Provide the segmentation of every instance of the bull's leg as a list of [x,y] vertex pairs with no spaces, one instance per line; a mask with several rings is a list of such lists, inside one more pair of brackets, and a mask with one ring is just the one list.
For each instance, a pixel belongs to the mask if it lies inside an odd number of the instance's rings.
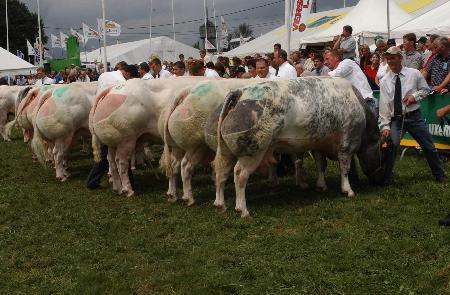
[[191,182],[195,166],[200,163],[203,157],[207,151],[205,148],[199,148],[194,150],[186,152],[181,162],[181,174],[183,185],[183,195],[182,199],[187,202],[188,207],[194,205],[194,200],[192,192],[192,187]]
[[130,163],[131,167],[131,170],[136,170],[136,153],[133,153],[131,157]]
[[0,106],[0,133],[5,141],[11,141],[7,134],[6,133],[5,126],[7,122],[7,116],[8,112],[7,111],[2,109],[2,106]]
[[317,175],[316,190],[320,192],[325,192],[327,189],[327,187],[325,179],[325,171],[327,166],[327,162],[326,157],[322,154],[314,151],[313,156],[314,154],[315,163],[317,170]]
[[177,177],[180,172],[181,161],[183,157],[184,153],[183,151],[177,148],[173,148],[170,152],[165,150],[164,153],[167,153],[166,157],[168,158],[168,162],[166,165],[171,166],[167,169],[166,174],[169,179],[169,185],[167,193],[166,193],[168,201],[172,203],[176,202],[177,198]]
[[66,153],[70,146],[72,141],[72,137],[73,135],[71,134],[63,139],[59,140],[56,141],[54,145],[53,152],[55,163],[56,173],[56,177],[57,179],[62,181],[66,181],[70,175],[64,166]]
[[352,189],[349,180],[349,174],[351,166],[352,157],[351,153],[345,150],[342,150],[338,152],[338,159],[341,172],[341,188],[342,192],[347,194],[348,197],[352,197],[356,195],[355,194]]
[[215,176],[216,196],[214,203],[214,206],[218,208],[226,209],[225,205],[224,192],[226,182],[233,168],[235,161],[232,157],[224,155],[217,151],[213,164]]
[[305,178],[305,173],[303,169],[304,155],[304,153],[299,153],[297,156],[293,155],[293,162],[295,163],[295,167],[296,185],[298,186],[303,190],[307,190],[309,186]]
[[108,147],[108,157],[107,155],[109,165],[108,172],[109,177],[109,181],[112,182],[113,187],[113,191],[117,193],[120,193],[122,185],[117,165],[115,160],[116,158],[116,148],[110,147]]
[[115,159],[117,164],[120,178],[122,183],[121,194],[125,194],[128,198],[134,195],[134,191],[131,185],[129,176],[128,172],[130,165],[129,165],[131,157],[134,152],[135,148],[135,141],[130,141],[117,147],[116,155]]
[[265,150],[259,152],[252,156],[248,156],[240,157],[237,162],[234,168],[234,176],[236,195],[236,203],[235,210],[241,213],[241,218],[247,217],[250,215],[247,209],[246,204],[245,190],[249,177],[259,166],[266,152]]

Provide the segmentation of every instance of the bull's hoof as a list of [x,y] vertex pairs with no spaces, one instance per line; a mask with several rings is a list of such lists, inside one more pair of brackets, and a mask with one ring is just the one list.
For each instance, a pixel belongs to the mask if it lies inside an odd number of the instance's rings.
[[64,176],[59,180],[62,182],[66,182],[68,180],[69,176]]
[[116,194],[120,194],[120,189],[118,188],[113,188],[113,190]]
[[241,218],[250,218],[250,215],[248,211],[247,210],[243,210],[241,213]]
[[347,197],[352,198],[356,196],[355,193],[351,190],[347,192],[342,192],[345,194],[347,194]]
[[121,194],[125,195],[126,197],[130,197],[134,195],[134,191],[133,190],[123,189],[121,190]]
[[175,203],[177,201],[177,197],[171,194],[166,194],[168,202],[171,203]]
[[224,203],[224,202],[216,200],[215,200],[213,204],[216,208],[220,209],[224,209],[224,210],[226,209]]
[[192,197],[191,199],[186,200],[186,203],[188,207],[190,207],[194,205],[195,201]]
[[133,170],[136,170],[136,168],[137,167],[133,166],[132,165],[131,170],[135,171]]

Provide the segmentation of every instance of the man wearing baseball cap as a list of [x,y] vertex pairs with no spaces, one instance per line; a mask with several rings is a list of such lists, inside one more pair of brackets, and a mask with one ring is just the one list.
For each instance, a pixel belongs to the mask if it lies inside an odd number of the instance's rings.
[[402,66],[402,51],[396,47],[391,47],[386,51],[387,62],[391,70],[383,78],[380,83],[380,101],[379,106],[382,137],[390,138],[391,145],[386,158],[386,168],[384,184],[389,185],[393,183],[393,171],[397,149],[400,143],[401,136],[407,131],[418,142],[424,152],[425,156],[433,174],[438,182],[445,182],[447,178],[444,171],[436,149],[434,145],[426,123],[423,118],[420,109],[420,100],[426,97],[430,90],[423,76],[418,70]]

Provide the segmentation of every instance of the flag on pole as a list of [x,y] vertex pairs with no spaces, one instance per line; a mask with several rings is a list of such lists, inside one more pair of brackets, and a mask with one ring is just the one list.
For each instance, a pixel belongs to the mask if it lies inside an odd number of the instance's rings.
[[[120,36],[121,32],[121,26],[117,23],[113,21],[107,20],[105,20],[106,35],[111,36]],[[101,34],[99,35],[103,35],[103,20],[101,19],[97,19],[98,27],[98,32]]]
[[99,33],[91,28],[87,25],[83,23],[82,25],[83,29],[83,36],[86,43],[89,39],[98,39],[100,38]]
[[211,50],[216,49],[215,47],[209,40],[205,38],[205,49],[207,50]]
[[35,52],[34,48],[28,40],[26,40],[27,46],[28,56],[35,56]]
[[229,44],[228,43],[228,33],[226,24],[223,16],[221,16],[221,40],[222,48],[224,49],[228,49]]
[[60,32],[60,40],[61,48],[65,48],[66,47],[66,43],[68,38],[68,35],[67,35],[62,32]]
[[56,35],[52,34],[51,35],[51,47],[54,48],[62,48],[60,40]]
[[244,37],[243,38],[242,34],[240,34],[240,46],[246,43],[246,41]]
[[75,36],[76,38],[77,36],[78,41],[82,43],[84,43],[84,36],[72,28],[70,28],[70,31],[71,35]]
[[302,32],[306,30],[307,26],[307,21],[306,21],[309,16],[311,9],[312,5],[311,0],[297,0],[295,6],[294,14],[293,18],[292,31],[297,31]]

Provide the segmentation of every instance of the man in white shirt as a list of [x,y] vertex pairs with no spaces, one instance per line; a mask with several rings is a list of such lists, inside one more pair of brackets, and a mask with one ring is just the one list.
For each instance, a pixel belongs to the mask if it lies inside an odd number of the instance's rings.
[[328,75],[332,77],[340,77],[345,78],[359,91],[374,114],[377,119],[378,117],[378,113],[375,102],[373,98],[373,92],[364,73],[362,71],[359,65],[354,61],[350,59],[346,59],[342,60],[342,56],[339,50],[330,50],[325,53],[325,65],[333,71],[328,72]]
[[278,68],[276,75],[276,76],[280,78],[295,79],[297,78],[297,72],[295,68],[287,62],[287,53],[285,50],[281,49],[279,51],[274,53],[274,61]]
[[254,78],[259,78],[274,79],[275,77],[275,75],[270,72],[269,69],[269,64],[267,60],[262,58],[261,58],[256,61],[256,72],[257,76]]
[[390,185],[393,181],[393,171],[397,149],[400,143],[401,137],[405,132],[409,132],[419,144],[424,152],[426,158],[434,176],[438,182],[444,182],[446,178],[442,165],[427,126],[420,111],[420,101],[427,96],[430,90],[423,76],[418,70],[401,66],[403,58],[400,48],[390,47],[386,52],[388,64],[391,70],[383,78],[380,83],[380,117],[382,136],[390,139],[391,146],[386,156],[385,185]]
[[162,65],[160,60],[157,58],[156,58],[152,60],[151,67],[152,71],[154,76],[152,77],[155,79],[164,78],[168,78],[172,76],[172,75],[169,71],[162,69]]
[[36,77],[37,79],[34,85],[38,86],[54,84],[55,82],[54,80],[48,77],[47,76],[43,67],[39,67],[36,71],[37,71]]
[[139,74],[142,80],[148,80],[153,79],[152,75],[148,72],[150,72],[150,68],[148,64],[149,63],[144,62],[139,65]]
[[215,71],[214,67],[214,63],[212,62],[208,62],[206,65],[205,73],[205,77],[214,78],[220,78],[219,74]]

